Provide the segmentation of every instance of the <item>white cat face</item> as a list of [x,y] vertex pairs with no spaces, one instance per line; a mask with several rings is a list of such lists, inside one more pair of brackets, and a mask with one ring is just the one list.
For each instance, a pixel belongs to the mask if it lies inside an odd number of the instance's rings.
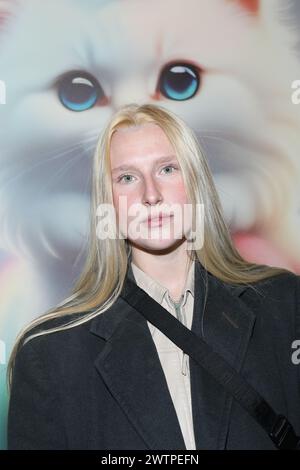
[[[267,10],[255,11],[260,2],[223,0],[127,0],[94,1],[74,0],[20,0],[9,4],[12,14],[2,22],[0,38],[0,78],[5,81],[7,88],[6,104],[1,106],[0,153],[0,191],[1,243],[36,254],[37,250],[56,256],[73,257],[86,237],[88,226],[91,160],[97,137],[110,115],[123,104],[150,102],[160,104],[180,115],[197,133],[207,153],[221,197],[227,219],[234,229],[248,229],[264,218],[274,188],[267,184],[266,174],[278,178],[285,158],[294,162],[291,148],[283,152],[280,143],[285,129],[277,125],[274,133],[272,112],[280,113],[282,119],[288,114],[292,130],[298,129],[299,123],[288,105],[289,88],[285,89],[286,78],[294,73],[295,63],[287,51],[286,43],[295,37],[277,24]],[[274,37],[278,44],[276,58],[274,54]],[[258,183],[253,195],[253,183],[256,176]],[[258,202],[257,191],[262,199]]]

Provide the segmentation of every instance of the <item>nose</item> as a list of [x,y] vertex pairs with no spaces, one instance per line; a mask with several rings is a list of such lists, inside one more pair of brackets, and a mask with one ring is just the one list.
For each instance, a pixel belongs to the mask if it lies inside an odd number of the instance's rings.
[[143,195],[143,203],[147,205],[154,205],[163,200],[163,196],[160,189],[157,184],[152,177],[150,177],[146,180],[145,184],[145,187]]

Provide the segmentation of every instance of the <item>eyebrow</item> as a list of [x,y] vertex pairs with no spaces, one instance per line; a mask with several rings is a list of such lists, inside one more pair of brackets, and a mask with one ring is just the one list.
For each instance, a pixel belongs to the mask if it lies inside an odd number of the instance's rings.
[[[112,170],[112,173],[114,173],[118,171],[127,171],[136,168],[132,165],[122,165],[117,167]],[[170,155],[168,156],[164,156],[158,159],[155,163],[161,163],[169,161],[172,159],[176,158],[176,156],[174,155]]]

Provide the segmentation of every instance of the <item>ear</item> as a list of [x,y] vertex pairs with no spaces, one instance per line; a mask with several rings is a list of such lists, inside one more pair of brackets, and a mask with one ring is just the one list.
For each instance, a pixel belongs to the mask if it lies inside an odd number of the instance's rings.
[[259,14],[260,0],[229,0],[238,4],[244,9],[253,15],[257,15]]

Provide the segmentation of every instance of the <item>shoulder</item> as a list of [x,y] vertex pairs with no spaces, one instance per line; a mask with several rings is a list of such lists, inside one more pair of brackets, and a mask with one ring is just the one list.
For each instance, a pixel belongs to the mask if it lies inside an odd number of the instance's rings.
[[27,331],[20,344],[15,358],[19,360],[24,360],[36,357],[36,362],[39,362],[42,366],[48,364],[57,364],[68,360],[70,364],[75,360],[76,355],[80,356],[80,353],[89,342],[92,344],[92,339],[89,330],[91,320],[87,318],[87,314],[82,313],[80,314],[76,313],[46,320],[39,324],[34,326]]
[[241,295],[241,299],[248,304],[255,314],[257,326],[261,326],[266,331],[275,333],[275,330],[281,336],[283,335],[291,339],[300,334],[300,276],[292,272],[285,272],[257,282],[246,288]]
[[291,302],[292,300],[296,301],[296,299],[299,295],[300,281],[300,276],[290,271],[288,271],[251,283],[250,283],[242,287],[240,286],[236,287],[231,285],[232,290],[233,289],[241,290],[243,296],[245,290],[246,296],[252,296],[261,300],[287,301]]
[[68,327],[72,325],[73,323],[78,322],[82,319],[83,320],[87,316],[83,313],[74,313],[66,315],[60,315],[53,318],[49,318],[47,319],[42,316],[37,318],[39,322],[38,324],[33,323],[30,329],[27,330],[22,339],[26,342],[32,337],[38,338],[42,336],[46,332],[58,330],[55,332],[60,332],[67,331]]
[[216,280],[220,283],[233,295],[242,299],[258,307],[265,302],[270,302],[279,303],[282,305],[286,302],[291,306],[299,306],[300,292],[300,276],[290,271],[286,271],[266,278],[258,281],[241,284],[226,283],[225,281]]

